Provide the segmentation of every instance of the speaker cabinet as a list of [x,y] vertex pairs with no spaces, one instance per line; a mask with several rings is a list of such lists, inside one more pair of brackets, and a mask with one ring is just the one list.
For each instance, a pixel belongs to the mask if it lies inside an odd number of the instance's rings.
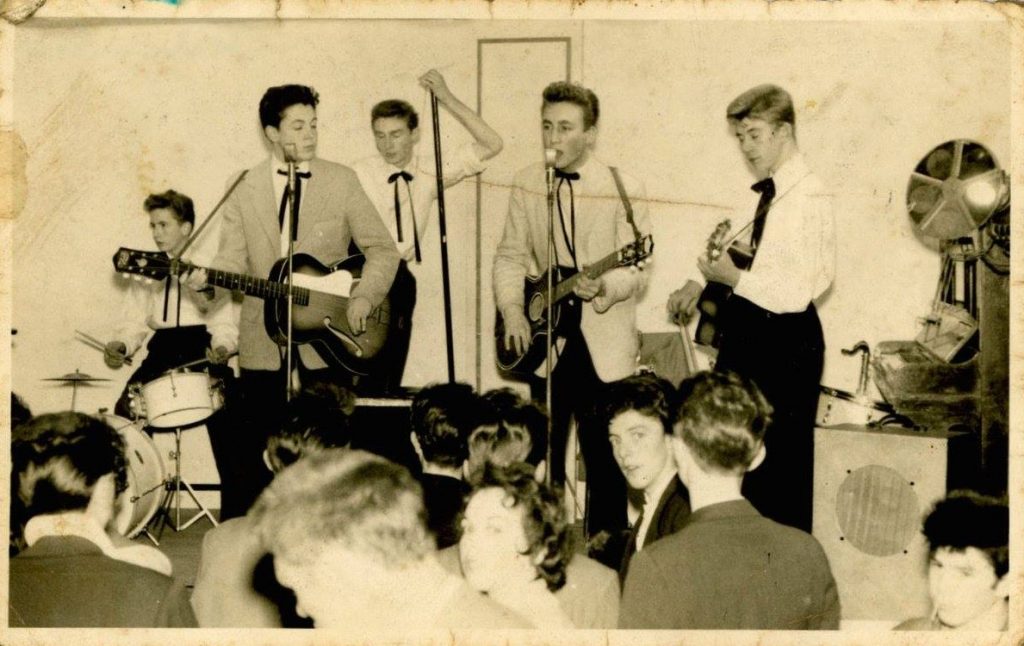
[[844,619],[899,620],[928,614],[930,607],[927,586],[927,545],[921,532],[922,521],[934,503],[946,495],[951,456],[964,452],[967,434],[844,425],[815,430],[813,533],[826,552],[837,583]]

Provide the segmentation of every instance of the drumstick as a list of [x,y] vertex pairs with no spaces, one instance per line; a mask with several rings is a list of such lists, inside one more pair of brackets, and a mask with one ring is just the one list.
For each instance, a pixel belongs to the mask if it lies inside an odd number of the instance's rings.
[[[202,358],[181,365],[170,369],[168,372],[171,372],[180,370],[204,363],[208,363],[210,362],[208,358]],[[226,357],[226,359],[230,359],[238,354],[236,350],[236,352],[229,353]]]
[[[76,333],[85,338],[78,339],[78,340],[89,346],[102,352],[106,352],[105,344],[93,337],[76,329]],[[132,365],[132,360],[130,354],[124,358],[124,363],[128,365]]]

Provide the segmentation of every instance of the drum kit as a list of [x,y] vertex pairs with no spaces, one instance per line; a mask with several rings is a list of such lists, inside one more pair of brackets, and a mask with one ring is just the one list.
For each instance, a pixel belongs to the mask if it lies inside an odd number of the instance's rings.
[[[192,484],[181,477],[181,442],[182,430],[201,424],[223,406],[223,383],[206,372],[188,371],[204,360],[179,365],[145,384],[133,384],[128,387],[129,405],[133,420],[100,410],[97,416],[117,431],[125,440],[128,489],[123,493],[114,525],[118,532],[131,539],[143,533],[157,545],[159,540],[149,529],[159,518],[163,521],[160,528],[169,523],[175,531],[182,531],[206,516],[215,527],[218,523],[212,513],[199,500]],[[42,380],[72,386],[71,411],[75,409],[78,388],[89,384],[112,381],[106,378],[93,377],[76,369],[71,373]],[[169,457],[174,463],[173,475],[169,475],[150,432],[173,431],[175,435],[175,446]],[[181,523],[181,499],[183,491],[191,497],[199,511],[191,519]],[[161,489],[166,491],[162,499],[155,493]]]

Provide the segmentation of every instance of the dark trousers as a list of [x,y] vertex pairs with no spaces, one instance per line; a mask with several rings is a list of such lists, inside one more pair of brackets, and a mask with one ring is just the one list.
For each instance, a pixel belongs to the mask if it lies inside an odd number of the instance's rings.
[[[148,343],[146,358],[130,377],[114,408],[115,414],[130,419],[134,416],[129,405],[129,389],[135,384],[145,385],[171,370],[190,362],[203,359],[211,337],[204,326],[185,326],[156,330]],[[234,375],[228,366],[212,366],[201,364],[190,368],[194,370],[207,368],[211,376],[223,380],[224,406],[201,423],[206,426],[221,482],[222,510],[225,505],[229,506],[237,484],[232,475],[238,471],[231,438],[235,425],[233,418],[237,396]],[[146,431],[153,432],[148,426]]]
[[[587,535],[591,536],[603,530],[616,531],[626,528],[626,483],[613,457],[606,425],[602,424],[595,407],[602,399],[605,386],[595,371],[589,350],[581,332],[577,329],[569,335],[552,373],[552,414],[551,463],[547,465],[552,475],[552,482],[563,484],[566,478],[565,463],[570,419],[575,416],[577,423],[577,435],[585,466],[587,487],[585,521]],[[543,402],[545,398],[544,379],[537,379],[530,382],[533,399]]]
[[824,341],[819,318],[813,303],[804,312],[780,315],[770,312],[734,294],[727,302],[722,317],[722,343],[715,366],[716,370],[731,370],[754,380],[774,409],[773,420],[765,435],[766,459],[759,468],[746,475],[742,492],[762,514],[776,521],[810,532],[813,497],[813,434],[824,355]]
[[357,394],[364,396],[377,396],[395,394],[399,392],[409,349],[412,325],[412,318],[417,296],[416,280],[408,268],[407,263],[403,260],[399,265],[396,275],[388,294],[391,322],[389,335],[382,349],[368,364],[367,370],[368,374],[354,377],[352,382]]
[[[231,505],[222,508],[221,516],[225,519],[244,515],[273,477],[262,458],[269,436],[283,425],[287,399],[286,390],[286,372],[283,368],[276,370],[254,370],[242,369],[240,373],[237,421],[230,439],[236,459],[234,463],[238,485],[237,496],[232,498]],[[302,388],[308,388],[318,381],[332,382],[351,388],[352,374],[340,369],[330,368],[311,370],[299,363],[299,376]]]

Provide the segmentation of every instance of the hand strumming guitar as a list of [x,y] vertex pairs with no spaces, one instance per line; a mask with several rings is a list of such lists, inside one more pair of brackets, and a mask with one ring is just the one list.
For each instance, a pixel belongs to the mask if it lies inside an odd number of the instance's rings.
[[361,296],[350,297],[346,311],[346,315],[349,326],[353,333],[357,335],[364,333],[366,330],[366,322],[373,308],[369,300]]
[[530,325],[520,306],[512,305],[502,309],[501,314],[504,325],[504,343],[506,349],[514,350],[519,354],[525,353],[530,344],[531,336]]

